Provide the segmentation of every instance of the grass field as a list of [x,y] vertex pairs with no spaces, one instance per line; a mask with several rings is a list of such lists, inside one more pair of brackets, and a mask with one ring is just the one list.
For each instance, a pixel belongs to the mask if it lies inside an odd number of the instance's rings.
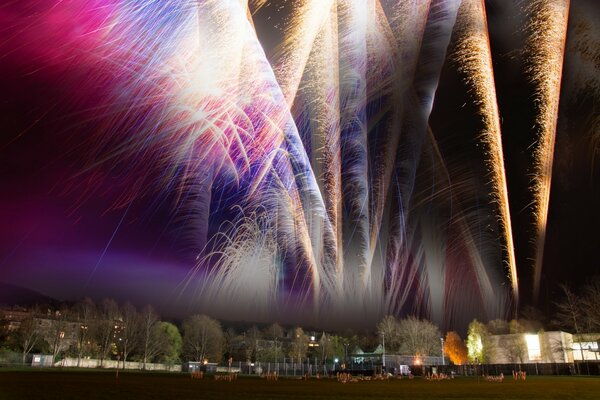
[[360,382],[343,384],[332,380],[318,380],[304,381],[292,379],[282,379],[272,382],[257,378],[241,378],[233,382],[219,381],[209,378],[193,381],[187,374],[142,373],[132,372],[120,373],[118,381],[110,371],[34,370],[19,371],[0,369],[0,400],[57,399],[63,400],[78,399],[163,399],[176,400],[199,399],[352,399],[521,399],[600,399],[600,378],[568,377],[530,377],[525,381],[506,380],[501,383],[479,381],[475,378],[458,378],[450,381],[400,380]]

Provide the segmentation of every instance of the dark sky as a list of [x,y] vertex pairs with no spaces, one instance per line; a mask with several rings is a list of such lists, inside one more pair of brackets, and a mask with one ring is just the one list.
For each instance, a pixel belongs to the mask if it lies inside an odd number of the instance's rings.
[[[180,298],[182,282],[200,250],[188,239],[180,217],[171,211],[175,202],[173,196],[143,195],[128,207],[120,206],[122,190],[129,183],[121,175],[101,168],[81,175],[82,169],[90,160],[82,160],[100,119],[94,106],[110,89],[97,82],[93,90],[85,86],[87,71],[95,66],[81,63],[76,53],[99,45],[101,38],[82,34],[103,21],[100,14],[93,18],[80,11],[86,7],[80,1],[54,10],[49,2],[23,0],[0,5],[0,269],[0,280],[21,285],[60,299],[73,299],[88,295],[98,298],[109,296],[119,300],[134,299],[138,304],[155,303],[163,313],[178,316],[187,314],[190,303]],[[592,74],[587,65],[583,69],[576,45],[571,44],[572,53],[567,52],[556,149],[540,308],[549,313],[560,281],[579,286],[600,270],[597,252],[600,247],[600,181],[599,60],[592,57]],[[502,126],[510,201],[523,302],[530,302],[533,234],[530,191],[532,130],[534,115],[532,86],[524,73],[522,12],[510,1],[486,1]],[[457,171],[483,167],[476,158],[472,134],[474,110],[453,64],[448,62],[444,69],[431,121],[432,129],[450,166],[458,166]],[[282,18],[280,13],[267,20],[275,6],[262,10],[256,17],[259,36],[269,54],[277,41],[277,29],[271,28]],[[573,0],[571,6],[598,26],[600,8],[595,1]],[[592,82],[579,89],[576,77],[585,72]],[[591,31],[592,51],[599,42],[598,31]],[[479,180],[479,190],[486,191],[485,183]]]

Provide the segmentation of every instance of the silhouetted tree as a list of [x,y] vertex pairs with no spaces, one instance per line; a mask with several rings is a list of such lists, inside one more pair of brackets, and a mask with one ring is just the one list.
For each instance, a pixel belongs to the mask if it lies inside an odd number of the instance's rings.
[[202,361],[206,359],[213,362],[219,362],[222,356],[223,338],[223,333],[219,322],[205,315],[194,315],[183,321],[183,353],[188,360],[197,361]]
[[583,291],[582,306],[585,323],[585,328],[587,332],[596,332],[600,331],[600,277],[596,277],[587,285],[586,285]]
[[109,355],[114,345],[115,334],[118,328],[117,321],[120,316],[119,311],[119,307],[115,300],[111,299],[104,299],[98,307],[98,320],[94,331],[95,335],[95,339],[98,344],[99,349],[100,365],[102,366],[105,360]]
[[146,364],[161,353],[165,349],[167,339],[164,331],[160,329],[160,322],[159,317],[154,310],[152,306],[146,305],[140,314],[140,338],[141,342],[140,345],[143,363],[143,369],[146,369]]
[[77,366],[79,367],[82,359],[84,355],[90,348],[92,333],[95,328],[94,324],[96,316],[96,307],[93,301],[89,298],[85,298],[84,300],[76,304],[74,309],[79,327],[77,343],[77,359],[78,357]]
[[122,356],[124,366],[129,356],[140,347],[142,335],[142,327],[140,315],[135,307],[131,303],[127,302],[123,306],[121,310],[121,318],[122,318],[117,346]]
[[398,320],[394,316],[388,315],[383,318],[377,325],[377,331],[379,335],[385,338],[385,348],[387,353],[395,353],[399,351],[400,345],[400,335],[399,331],[400,325]]
[[25,364],[28,355],[33,349],[42,344],[43,338],[43,330],[40,328],[39,323],[36,319],[37,313],[37,309],[31,309],[26,317],[22,320],[16,333],[13,337],[16,345],[20,349],[22,356],[22,363]]
[[[581,298],[574,293],[566,284],[560,286],[563,293],[562,300],[556,303],[557,311],[555,315],[556,319],[556,323],[560,328],[568,331],[575,335],[576,340],[580,340],[582,336],[584,323],[585,319],[584,304]],[[580,348],[582,360],[584,356],[582,347]]]
[[68,345],[68,341],[64,339],[68,333],[68,329],[71,316],[71,310],[65,304],[59,310],[55,311],[51,318],[50,325],[46,333],[46,340],[50,345],[53,357],[53,361],[55,361],[59,354],[67,349]]

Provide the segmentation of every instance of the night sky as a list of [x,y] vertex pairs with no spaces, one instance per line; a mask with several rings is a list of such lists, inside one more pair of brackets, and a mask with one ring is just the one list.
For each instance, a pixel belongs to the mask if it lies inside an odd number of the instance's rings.
[[[138,304],[153,303],[164,316],[181,317],[195,309],[180,287],[201,249],[185,227],[186,212],[177,213],[175,194],[165,190],[146,190],[146,182],[140,182],[139,194],[132,203],[125,194],[131,183],[126,162],[106,168],[102,163],[96,168],[90,148],[97,145],[97,134],[109,117],[96,107],[120,76],[108,76],[90,85],[86,77],[98,64],[87,65],[80,56],[102,44],[102,36],[94,36],[94,27],[102,23],[102,14],[87,15],[84,1],[63,2],[22,0],[2,3],[0,11],[0,281],[24,286],[61,300],[72,300],[86,296],[132,300]],[[571,34],[574,22],[571,17],[562,89],[540,304],[542,312],[552,313],[552,303],[557,297],[559,283],[566,282],[579,287],[600,270],[597,252],[600,247],[600,92],[599,31],[590,31],[591,55],[583,60]],[[532,86],[524,72],[522,48],[525,36],[522,13],[514,1],[492,0],[486,1],[503,135],[504,151],[523,306],[531,302],[531,275],[534,234],[530,192],[532,128],[534,121]],[[449,58],[444,67],[430,123],[454,180],[468,180],[475,193],[473,203],[487,201],[483,162],[478,155],[472,127],[476,127],[475,111],[455,66]],[[261,10],[255,17],[258,35],[269,57],[280,39],[274,25],[285,17],[285,10],[277,14],[275,5]],[[599,27],[600,7],[595,0],[572,0],[572,8]],[[93,3],[116,4],[117,0]]]

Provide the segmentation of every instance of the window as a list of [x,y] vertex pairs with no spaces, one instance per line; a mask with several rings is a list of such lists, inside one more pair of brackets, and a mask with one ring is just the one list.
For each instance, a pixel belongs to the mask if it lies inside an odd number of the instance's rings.
[[527,346],[529,359],[531,361],[541,361],[541,348],[539,339],[539,335],[525,335],[525,338]]

